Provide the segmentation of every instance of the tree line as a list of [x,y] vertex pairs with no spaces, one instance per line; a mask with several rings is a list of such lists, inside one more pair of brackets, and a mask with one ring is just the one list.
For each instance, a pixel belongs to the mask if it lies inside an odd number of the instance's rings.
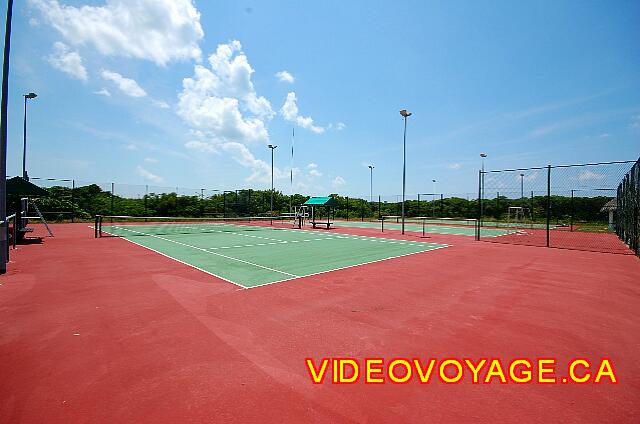
[[[73,188],[58,186],[46,188],[50,196],[34,199],[47,219],[54,221],[91,220],[96,215],[164,216],[189,217],[214,217],[269,216],[271,209],[271,190],[243,190],[220,192],[210,196],[186,196],[175,193],[152,193],[135,198],[131,198],[114,194],[95,184]],[[611,199],[605,196],[587,197],[552,196],[550,200],[550,219],[556,223],[572,221],[605,222],[608,216],[599,210]],[[455,197],[445,197],[428,200],[406,200],[405,213],[407,217],[428,216],[458,218],[477,218],[479,213],[478,200]],[[482,200],[482,211],[485,219],[506,220],[509,206],[518,206],[526,210],[527,218],[534,221],[545,222],[548,200],[546,196],[539,196],[514,199],[502,195],[491,199]],[[401,204],[397,202],[370,202],[366,199],[335,195],[338,205],[332,212],[333,217],[344,219],[368,219],[401,214]],[[279,191],[273,191],[273,209],[275,215],[289,212],[291,207],[303,204],[310,197],[299,194],[286,195]],[[320,208],[320,215],[326,213]]]

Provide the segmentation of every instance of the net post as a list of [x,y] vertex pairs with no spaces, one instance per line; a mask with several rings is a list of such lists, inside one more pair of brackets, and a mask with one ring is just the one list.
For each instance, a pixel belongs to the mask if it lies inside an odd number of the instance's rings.
[[385,217],[381,216],[381,232],[384,232],[384,218]]
[[98,238],[98,225],[99,215],[97,215],[95,216],[94,225],[94,238]]
[[546,223],[546,247],[550,247],[550,233],[551,201],[550,197],[551,193],[551,165],[547,165],[547,199]]

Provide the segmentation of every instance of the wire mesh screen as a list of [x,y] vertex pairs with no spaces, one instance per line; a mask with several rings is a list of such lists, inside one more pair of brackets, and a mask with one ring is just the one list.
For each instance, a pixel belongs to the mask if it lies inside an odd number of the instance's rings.
[[[615,211],[611,211],[610,206],[617,196],[618,187],[635,162],[619,162],[564,166],[552,166],[524,169],[481,172],[479,176],[478,239],[495,242],[627,254],[632,252],[616,235]],[[501,229],[498,233],[484,229]]]
[[611,202],[605,209],[609,212],[615,215],[616,234],[640,257],[640,158],[625,176],[617,189],[615,203]]

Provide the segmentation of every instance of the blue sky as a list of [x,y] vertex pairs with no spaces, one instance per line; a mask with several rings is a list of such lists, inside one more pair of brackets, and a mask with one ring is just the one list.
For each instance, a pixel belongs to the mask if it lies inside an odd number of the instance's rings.
[[270,143],[275,144],[276,188],[289,193],[291,132],[295,127],[294,191],[306,194],[336,193],[365,196],[369,194],[369,163],[374,165],[374,193],[389,195],[402,192],[402,108],[410,109],[407,140],[407,193],[431,192],[434,178],[440,193],[474,193],[481,152],[487,152],[487,169],[636,159],[640,152],[640,2],[553,1],[505,2],[258,1],[112,0],[105,1],[29,0],[15,3],[11,62],[8,175],[21,174],[23,94],[34,90],[39,96],[30,102],[27,166],[30,176],[161,186],[220,189],[265,188],[270,185]]

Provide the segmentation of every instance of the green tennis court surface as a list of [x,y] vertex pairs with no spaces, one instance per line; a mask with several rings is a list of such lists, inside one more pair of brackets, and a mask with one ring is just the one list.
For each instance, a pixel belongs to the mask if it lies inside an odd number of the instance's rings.
[[398,240],[264,226],[239,225],[235,228],[226,226],[218,232],[207,227],[205,232],[190,231],[187,227],[187,233],[176,233],[158,234],[158,226],[141,224],[131,225],[103,224],[102,232],[115,235],[243,287],[249,288],[364,264],[427,251],[448,246],[443,244]]
[[[426,233],[443,234],[471,236],[475,236],[475,227],[471,226],[457,226],[435,225],[430,225],[427,223],[424,228]],[[381,229],[381,223],[368,221],[361,222],[353,221],[335,221],[334,225],[340,227],[374,228]],[[515,229],[503,229],[481,228],[481,235],[485,237],[497,237],[515,232]],[[410,221],[405,223],[405,231],[422,233],[423,227],[421,222]],[[394,222],[384,222],[384,229],[395,230],[402,230],[402,224]]]

